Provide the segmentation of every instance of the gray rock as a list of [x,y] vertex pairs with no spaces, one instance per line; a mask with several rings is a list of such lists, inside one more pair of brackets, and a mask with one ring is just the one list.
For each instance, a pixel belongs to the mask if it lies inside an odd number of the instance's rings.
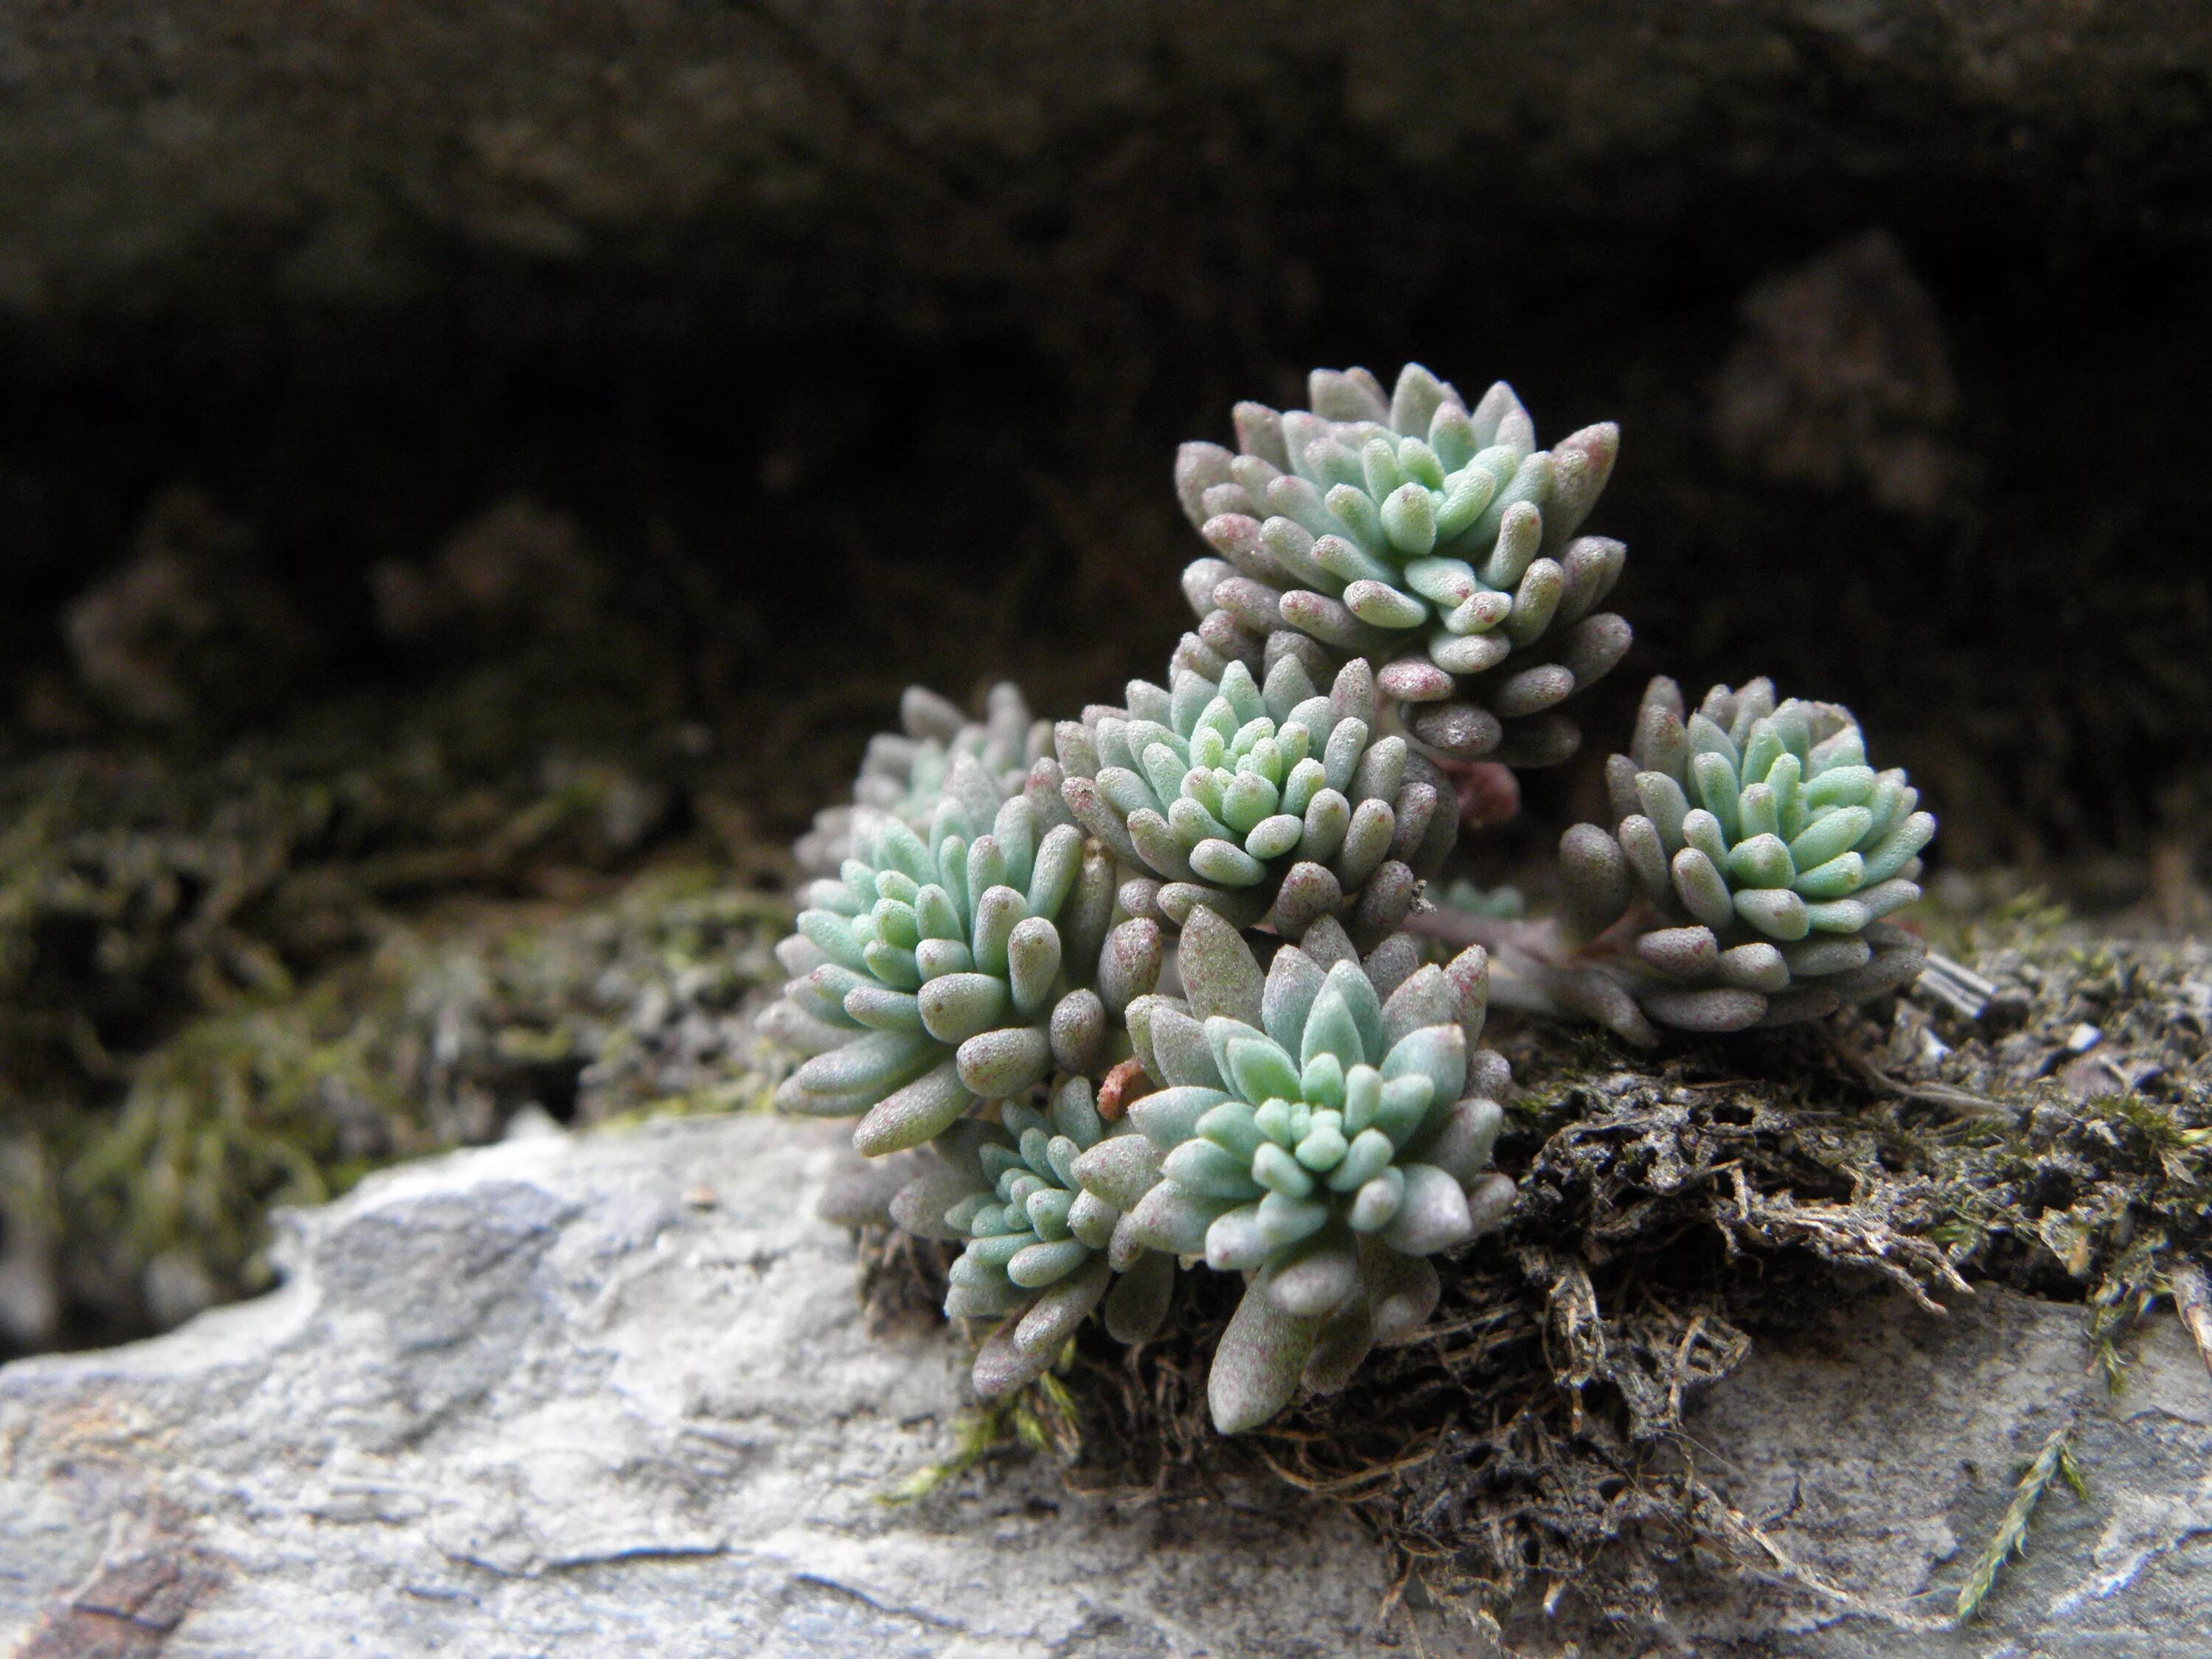
[[0,1371],[0,1654],[76,1655],[115,1630],[173,1626],[165,1656],[507,1655],[1018,1656],[1358,1653],[1389,1578],[1374,1546],[1345,1518],[1218,1510],[1131,1516],[1068,1498],[1049,1469],[1024,1468],[921,1508],[888,1508],[878,1498],[947,1451],[961,1397],[953,1346],[936,1331],[870,1337],[862,1328],[846,1237],[811,1217],[840,1131],[742,1117],[662,1123],[631,1133],[532,1138],[387,1173],[326,1210],[289,1217],[285,1286],[259,1302],[213,1312],[163,1339],[105,1353],[27,1360]]
[[1861,234],[1796,268],[1764,279],[1741,302],[1743,330],[1716,381],[1711,424],[1723,453],[1781,483],[1804,483],[1832,491],[1856,475],[1885,506],[1925,517],[1954,507],[1960,466],[1946,434],[1960,402],[1936,301],[1887,230]]
[[[2083,1336],[2083,1310],[1987,1290],[1940,1319],[1887,1299],[1839,1310],[1827,1330],[1785,1347],[1770,1340],[1690,1414],[1689,1430],[1732,1504],[1798,1566],[1849,1597],[1784,1595],[1710,1581],[1685,1601],[1678,1617],[1698,1651],[1851,1659],[1905,1654],[2014,1659],[2084,1653],[2147,1658],[2212,1652],[2212,1379],[2178,1322],[2160,1318],[2144,1328],[2117,1396],[2106,1389]],[[1961,1586],[2013,1498],[2018,1478],[2055,1429],[2067,1424],[2090,1495],[2085,1503],[2054,1481],[2033,1516],[2024,1555],[2008,1565],[1975,1624],[1947,1629]]]
[[[327,1209],[288,1217],[283,1289],[133,1348],[25,1361],[0,1370],[0,1650],[27,1659],[68,1656],[576,1655],[1316,1656],[1382,1652],[1405,1635],[1375,1625],[1391,1573],[1379,1549],[1345,1516],[1265,1501],[1130,1511],[1069,1495],[1047,1468],[1010,1465],[911,1508],[878,1497],[947,1451],[961,1398],[954,1348],[940,1332],[864,1330],[843,1236],[811,1218],[839,1132],[744,1116],[520,1140],[387,1173]],[[1781,1553],[1850,1600],[1714,1573],[1674,1585],[1674,1637],[1698,1653],[1798,1656],[2200,1652],[2212,1621],[2212,1382],[2171,1321],[2149,1327],[2117,1400],[2088,1374],[2078,1310],[1991,1293],[1938,1321],[1877,1301],[1838,1310],[1832,1328],[1790,1347],[1770,1342],[1700,1407],[1692,1426],[1709,1473]],[[2092,1490],[2087,1504],[2055,1489],[1977,1627],[1933,1630],[2008,1500],[2015,1470],[2069,1417]],[[1522,1652],[1650,1653],[1655,1632],[1613,1633],[1570,1593],[1553,1620],[1531,1613],[1508,1626]],[[1464,1622],[1431,1610],[1419,1626],[1430,1654],[1488,1651]]]
[[[1466,27],[1410,0],[975,9],[946,28],[828,0],[547,8],[518,0],[381,8],[370,27],[341,8],[239,9],[218,0],[133,0],[100,7],[9,8],[0,27],[0,321],[173,318],[281,351],[299,331],[420,301],[442,281],[472,328],[535,330],[569,343],[579,312],[653,329],[673,298],[708,320],[737,305],[833,312],[870,288],[926,328],[977,302],[977,278],[1006,285],[1000,314],[1016,317],[1150,283],[1185,301],[1195,245],[1274,236],[1259,265],[1207,271],[1211,293],[1243,310],[1261,272],[1291,287],[1316,157],[1297,148],[1315,133],[1355,139],[1340,183],[1391,198],[1375,167],[1424,191],[1458,173],[1506,269],[1526,258],[1526,220],[1646,227],[1740,179],[1768,190],[1970,179],[2082,198],[2073,218],[2193,235],[2194,217],[2165,204],[2200,162],[2208,14],[2170,0],[2019,0],[2003,6],[1935,8],[1905,0],[1770,0],[1690,9],[1649,0],[1516,10],[1509,27]],[[1125,171],[1167,168],[1182,182],[1118,231],[1091,221]],[[1039,240],[1044,206],[1078,217],[1065,251]],[[597,281],[536,287],[514,274],[596,265]],[[1255,201],[1303,216],[1275,234]]]

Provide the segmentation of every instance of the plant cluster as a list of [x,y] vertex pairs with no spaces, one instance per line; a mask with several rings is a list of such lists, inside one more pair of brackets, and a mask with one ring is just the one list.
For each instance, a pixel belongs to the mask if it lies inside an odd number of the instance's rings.
[[1545,920],[1434,908],[1423,890],[1451,855],[1481,768],[1558,765],[1580,748],[1570,700],[1622,660],[1632,631],[1601,605],[1623,569],[1620,543],[1578,532],[1614,465],[1618,431],[1601,424],[1540,450],[1529,416],[1503,383],[1474,401],[1413,364],[1389,392],[1364,369],[1314,374],[1305,411],[1238,405],[1235,447],[1186,444],[1175,469],[1183,507],[1214,554],[1189,564],[1183,585],[1196,617],[1160,682],[1132,679],[1122,701],[1047,726],[1005,685],[979,724],[926,691],[908,694],[900,734],[872,744],[851,805],[823,815],[799,852],[817,878],[779,957],[792,976],[765,1025],[804,1059],[776,1097],[787,1111],[855,1118],[858,1152],[901,1160],[860,1215],[957,1245],[945,1312],[997,1322],[975,1362],[978,1394],[998,1396],[1042,1376],[1095,1308],[1116,1340],[1140,1343],[1160,1326],[1182,1265],[1244,1282],[1206,1381],[1212,1423],[1231,1435],[1268,1421],[1305,1389],[1342,1389],[1370,1352],[1414,1339],[1438,1304],[1437,1259],[1501,1224],[1516,1204],[1515,1184],[1490,1166],[1510,1071],[1480,1043],[1496,952],[1500,1000],[1594,1019],[1644,1043],[1662,1026],[1718,1032],[1810,1018],[1909,981],[1924,953],[1883,918],[1907,901],[1932,824],[1899,771],[1875,772],[1847,710],[1778,698],[1767,682],[1714,690],[1692,714],[1670,681],[1653,682],[1629,754],[1609,763],[1613,824],[1577,826],[1561,843],[1565,913]]

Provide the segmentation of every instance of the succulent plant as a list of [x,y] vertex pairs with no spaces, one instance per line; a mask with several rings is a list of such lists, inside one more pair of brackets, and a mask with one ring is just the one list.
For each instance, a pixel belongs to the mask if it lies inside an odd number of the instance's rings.
[[1133,1240],[1160,1251],[1202,1255],[1212,1269],[1245,1273],[1248,1286],[1212,1364],[1208,1398],[1217,1428],[1233,1434],[1267,1420],[1291,1400],[1301,1380],[1320,1390],[1340,1388],[1374,1344],[1406,1340],[1435,1307],[1439,1281],[1428,1258],[1498,1224],[1514,1202],[1514,1183],[1486,1169],[1503,1114],[1493,1098],[1506,1074],[1496,1055],[1470,1056],[1482,1019],[1487,963],[1477,947],[1445,967],[1421,966],[1410,947],[1361,963],[1328,922],[1308,933],[1315,949],[1281,945],[1265,975],[1237,929],[1201,907],[1182,933],[1180,969],[1187,1002],[1155,995],[1131,1006],[1131,1031],[1157,1089],[1129,1108],[1142,1141],[1109,1141],[1074,1161],[1077,1180],[1125,1209]]
[[851,850],[854,811],[869,808],[899,817],[918,834],[927,830],[954,769],[963,758],[980,769],[1004,800],[1022,793],[1030,765],[1050,752],[1051,723],[1033,719],[1023,693],[1011,682],[1000,682],[988,694],[984,721],[971,721],[956,704],[921,686],[909,686],[900,699],[901,732],[879,734],[871,739],[853,789],[853,804],[822,809],[792,850],[803,872],[816,878],[834,875]]
[[1112,912],[1111,862],[1067,822],[1055,793],[1036,791],[1001,802],[979,768],[955,766],[926,837],[896,817],[862,808],[853,823],[854,851],[836,878],[811,883],[793,935],[778,945],[779,958],[794,976],[763,1021],[772,1036],[810,1057],[779,1089],[775,1103],[789,1112],[835,1116],[863,1114],[854,1144],[869,1157],[921,1145],[956,1122],[975,1102],[1018,1097],[1058,1067],[1085,1073],[1106,1055],[1105,1006],[1091,986]]
[[1918,898],[1919,854],[1936,830],[1901,769],[1877,772],[1868,763],[1862,732],[1849,711],[1835,704],[1777,700],[1769,680],[1714,688],[1687,721],[1680,690],[1666,678],[1654,679],[1643,701],[1631,754],[1610,758],[1607,773],[1615,828],[1578,825],[1561,842],[1566,928],[1577,942],[1596,940],[1625,923],[1632,973],[1619,980],[1646,1015],[1663,1024],[1703,1032],[1808,1019],[1908,982],[1921,969],[1925,945],[1881,919]]
[[1322,915],[1346,914],[1377,939],[1395,928],[1411,906],[1418,878],[1435,870],[1452,848],[1458,820],[1447,788],[1398,736],[1373,737],[1377,714],[1373,675],[1361,659],[1344,665],[1323,696],[1297,657],[1283,657],[1260,685],[1243,662],[1231,661],[1214,684],[1188,668],[1176,672],[1172,691],[1143,680],[1131,681],[1125,708],[1091,708],[1082,721],[1061,721],[1055,732],[1064,799],[1076,818],[1127,864],[1164,884],[1127,893],[1125,906],[1178,926],[1200,903],[1243,927],[1266,921],[1294,939]]
[[1241,403],[1235,410],[1237,452],[1206,442],[1182,446],[1176,480],[1186,514],[1221,556],[1196,562],[1185,573],[1185,591],[1201,621],[1178,657],[1204,672],[1240,657],[1267,667],[1311,640],[1333,660],[1364,656],[1376,664],[1382,692],[1407,707],[1407,731],[1440,756],[1464,762],[1494,752],[1516,765],[1556,764],[1576,751],[1580,734],[1557,706],[1618,664],[1632,638],[1622,617],[1595,610],[1619,578],[1626,550],[1616,540],[1574,535],[1607,482],[1618,451],[1618,430],[1611,422],[1587,428],[1540,452],[1532,421],[1509,386],[1496,383],[1470,410],[1456,390],[1417,363],[1406,365],[1389,396],[1365,368],[1312,373],[1309,412]]
[[1024,1385],[1048,1369],[1073,1331],[1103,1300],[1108,1333],[1126,1344],[1146,1340],[1158,1328],[1173,1288],[1174,1260],[1139,1243],[1119,1206],[1077,1184],[1073,1171],[1085,1153],[1119,1140],[1144,1144],[1128,1123],[1109,1126],[1097,1111],[1091,1083],[1079,1075],[1061,1080],[1045,1110],[1012,1099],[1000,1105],[996,1125],[969,1120],[921,1154],[921,1170],[890,1202],[891,1219],[916,1236],[963,1242],[964,1248],[952,1265],[945,1310],[948,1317],[989,1317],[1000,1322],[979,1352],[972,1373],[978,1395],[988,1399]]
[[[1630,1039],[1788,1024],[1902,985],[1920,970],[1925,947],[1883,918],[1917,896],[1918,855],[1936,828],[1901,771],[1875,772],[1848,710],[1777,697],[1768,681],[1713,690],[1692,714],[1671,681],[1652,681],[1629,753],[1607,763],[1612,825],[1579,824],[1562,840],[1564,914],[1529,919],[1514,893],[1455,887],[1439,909],[1420,901],[1462,826],[1505,822],[1521,804],[1512,767],[1557,763],[1580,744],[1560,704],[1620,660],[1628,624],[1598,609],[1622,571],[1621,544],[1577,532],[1613,465],[1616,430],[1596,425],[1539,452],[1530,417],[1502,383],[1474,404],[1415,363],[1388,394],[1365,369],[1313,374],[1308,411],[1237,406],[1237,450],[1186,444],[1176,470],[1183,507],[1219,556],[1191,563],[1183,586],[1199,617],[1159,683],[1130,680],[1124,700],[1048,728],[1004,684],[980,724],[927,691],[908,692],[899,735],[872,743],[850,807],[821,814],[799,856],[823,872],[780,958],[793,976],[762,1024],[805,1058],[776,1096],[787,1111],[857,1117],[855,1167],[828,1183],[823,1214],[958,1243],[945,1312],[996,1322],[974,1363],[977,1393],[999,1395],[1040,1378],[1094,1310],[1120,1341],[1145,1340],[1163,1319],[1181,1257],[1245,1281],[1207,1381],[1215,1426],[1235,1434],[1273,1418],[1299,1390],[1341,1389],[1374,1346],[1411,1340],[1438,1301],[1436,1256],[1502,1223],[1516,1189],[1489,1164],[1510,1072],[1478,1042],[1489,999],[1595,1019]],[[1468,945],[1445,964],[1430,963],[1424,939]]]

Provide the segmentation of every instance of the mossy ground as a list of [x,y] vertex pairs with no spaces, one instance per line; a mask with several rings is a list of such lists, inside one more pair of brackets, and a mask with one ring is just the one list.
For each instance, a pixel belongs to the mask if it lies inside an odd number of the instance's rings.
[[[1700,1557],[1783,1581],[1807,1577],[1708,1484],[1682,1420],[1686,1400],[1737,1366],[1755,1344],[1815,1329],[1837,1297],[1888,1286],[1939,1306],[1990,1283],[2081,1305],[2086,1334],[2124,1387],[2129,1328],[2212,1243],[2212,946],[2094,936],[2031,897],[1929,930],[1999,988],[1978,1019],[1905,1000],[1818,1027],[1638,1055],[1601,1036],[1497,1022],[1521,1087],[1498,1158],[1524,1193],[1514,1222],[1446,1265],[1443,1304],[1421,1340],[1371,1358],[1342,1395],[1306,1400],[1258,1432],[1225,1443],[1207,1423],[1204,1372],[1237,1291],[1223,1276],[1188,1274],[1168,1329],[1152,1344],[1126,1352],[1086,1329],[1050,1384],[979,1416],[957,1466],[974,1464],[993,1442],[1049,1448],[1074,1486],[1131,1500],[1190,1501],[1258,1476],[1352,1508],[1397,1555],[1404,1591],[1454,1602],[1480,1623],[1510,1603],[1579,1596],[1611,1620],[1659,1627],[1664,1568]],[[870,1258],[872,1306],[923,1295],[936,1266],[910,1249]],[[2029,1506],[2065,1462],[2061,1445],[2019,1505]],[[1975,1581],[1986,1592],[2007,1541],[1998,1537]]]
[[263,1219],[270,1206],[325,1200],[384,1162],[498,1137],[526,1109],[579,1124],[636,1111],[758,1107],[780,1073],[740,1012],[748,993],[778,975],[769,949],[787,921],[781,837],[754,830],[744,760],[716,750],[649,635],[618,625],[567,632],[556,626],[401,684],[344,691],[231,731],[142,729],[88,717],[61,740],[0,744],[0,1351],[121,1340],[267,1284]]

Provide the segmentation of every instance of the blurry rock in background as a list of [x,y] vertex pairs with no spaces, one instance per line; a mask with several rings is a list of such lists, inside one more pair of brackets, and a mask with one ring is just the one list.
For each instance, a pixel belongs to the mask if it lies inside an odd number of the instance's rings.
[[450,644],[457,635],[476,647],[576,631],[595,614],[604,567],[591,557],[575,521],[528,496],[514,496],[495,504],[460,525],[427,562],[386,559],[367,572],[379,628],[392,639],[410,645]]
[[1861,483],[1886,507],[1924,518],[1954,510],[1966,469],[1946,437],[1960,403],[1936,302],[1888,231],[1875,228],[1757,284],[1741,302],[1743,330],[1717,377],[1711,415],[1715,435],[1729,459],[1778,483],[1807,484],[1828,491]]
[[135,725],[156,727],[229,720],[268,706],[315,650],[313,628],[258,562],[252,528],[222,513],[200,490],[174,485],[156,495],[145,512],[126,561],[70,604],[62,622],[71,665],[81,689],[105,712]]

